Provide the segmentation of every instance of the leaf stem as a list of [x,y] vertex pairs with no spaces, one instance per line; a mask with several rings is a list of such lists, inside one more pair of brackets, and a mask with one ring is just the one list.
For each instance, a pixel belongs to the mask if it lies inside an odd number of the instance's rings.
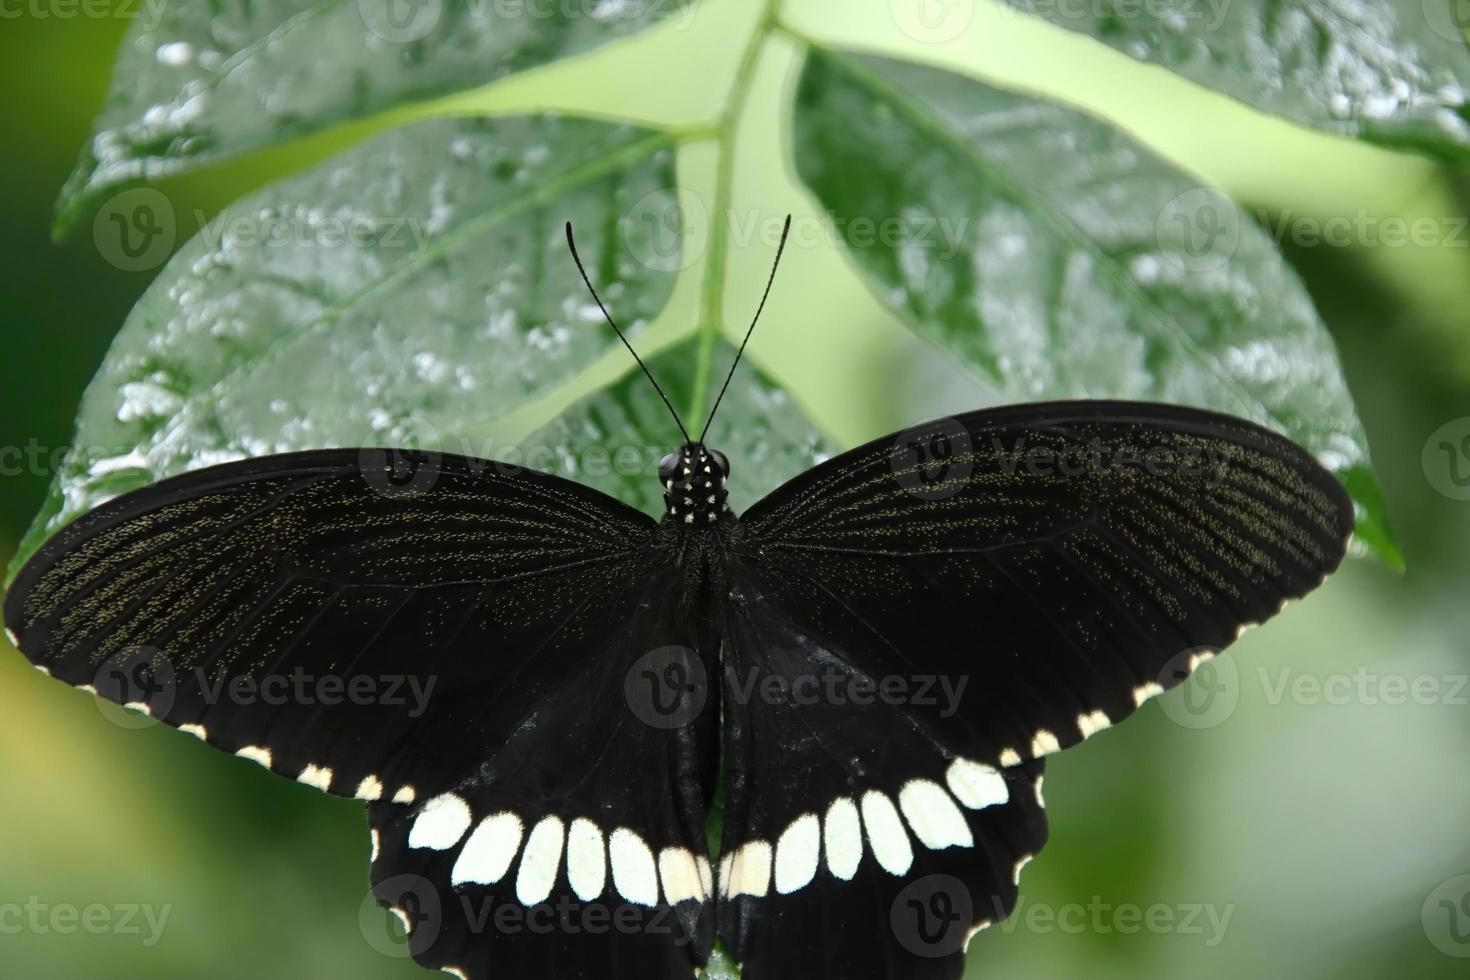
[[711,127],[712,137],[717,146],[716,176],[707,239],[707,252],[702,276],[697,332],[698,342],[692,390],[686,416],[691,425],[700,425],[709,391],[710,372],[716,343],[722,331],[724,286],[728,263],[729,214],[733,193],[735,132],[747,103],[756,66],[769,36],[777,26],[779,0],[765,0],[760,18],[753,29],[737,66],[730,94]]

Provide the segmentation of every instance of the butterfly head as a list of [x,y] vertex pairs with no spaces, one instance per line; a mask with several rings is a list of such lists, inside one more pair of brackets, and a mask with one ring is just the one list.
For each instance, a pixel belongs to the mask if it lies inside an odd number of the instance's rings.
[[660,462],[659,477],[664,490],[667,517],[679,523],[697,526],[714,526],[728,509],[725,485],[730,469],[728,460],[722,453],[691,442],[676,452],[667,454]]

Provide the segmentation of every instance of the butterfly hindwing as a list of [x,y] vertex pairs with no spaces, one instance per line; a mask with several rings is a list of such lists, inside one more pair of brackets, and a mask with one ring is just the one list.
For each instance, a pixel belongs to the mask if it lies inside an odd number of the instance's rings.
[[720,933],[749,980],[801,980],[812,976],[885,977],[925,980],[959,977],[963,952],[974,930],[1006,918],[1016,903],[1019,869],[1045,845],[1047,828],[1041,794],[1042,760],[1002,770],[959,755],[905,708],[897,690],[872,685],[821,625],[826,619],[850,615],[815,593],[771,588],[757,568],[736,565],[727,620],[725,813],[720,872]]
[[705,674],[718,646],[701,616],[691,615],[682,581],[672,565],[650,564],[624,583],[620,595],[604,606],[599,645],[501,741],[489,749],[477,770],[451,792],[412,808],[378,803],[369,809],[374,844],[373,887],[380,901],[411,925],[408,946],[419,963],[474,980],[496,977],[553,977],[576,980],[689,976],[708,959],[714,935],[713,874],[704,837],[705,812],[715,769],[717,704],[702,695],[657,711],[635,686],[644,664],[660,671],[672,664]]

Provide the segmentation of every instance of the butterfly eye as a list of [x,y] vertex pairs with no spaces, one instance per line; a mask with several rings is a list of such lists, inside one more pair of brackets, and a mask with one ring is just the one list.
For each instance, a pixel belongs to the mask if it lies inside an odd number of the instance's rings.
[[710,455],[723,476],[728,477],[730,473],[730,465],[726,456],[722,453],[716,450],[709,450]]
[[666,483],[673,479],[680,460],[680,454],[676,452],[664,455],[659,464],[659,478],[661,483]]

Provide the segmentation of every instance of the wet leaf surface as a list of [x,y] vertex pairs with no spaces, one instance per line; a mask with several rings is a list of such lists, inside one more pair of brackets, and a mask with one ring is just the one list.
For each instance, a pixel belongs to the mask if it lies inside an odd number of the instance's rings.
[[85,151],[58,204],[58,226],[64,230],[92,204],[123,183],[167,175],[403,106],[481,86],[518,72],[545,65],[645,29],[662,20],[690,18],[695,0],[633,0],[610,4],[525,4],[440,0],[407,4],[397,0],[245,0],[231,3],[143,3],[118,56],[113,85]]
[[996,89],[948,71],[813,47],[800,83],[794,130],[799,175],[834,216],[851,257],[878,297],[914,329],[1012,400],[1100,397],[1154,400],[1216,409],[1272,426],[1301,442],[1346,482],[1358,503],[1360,536],[1392,562],[1396,560],[1359,422],[1330,336],[1297,277],[1265,234],[1228,199],[1162,160],[1111,124],[1051,102]]
[[1139,60],[1150,62],[1265,111],[1330,132],[1463,163],[1470,160],[1470,48],[1465,30],[1470,26],[1470,4],[1462,0],[1170,0],[1147,4],[1124,3],[1069,4],[1046,0],[1004,0],[1012,6],[1098,40]]

